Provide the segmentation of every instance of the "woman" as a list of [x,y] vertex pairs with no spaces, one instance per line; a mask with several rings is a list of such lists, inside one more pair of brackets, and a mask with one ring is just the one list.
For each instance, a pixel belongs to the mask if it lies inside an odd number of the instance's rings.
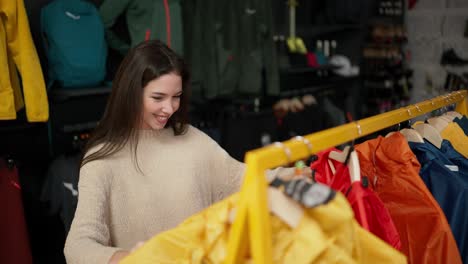
[[[116,263],[128,254],[135,246],[161,232],[174,227],[187,218],[238,190],[242,181],[245,166],[231,157],[213,140],[202,132],[187,123],[187,96],[189,92],[190,77],[185,64],[180,57],[160,41],[146,41],[130,50],[120,66],[113,84],[112,92],[102,119],[89,141],[85,149],[80,171],[78,204],[72,225],[67,238],[64,251],[68,264],[83,263]],[[292,173],[292,169],[280,169],[267,173],[270,177],[281,174],[286,177]]]
[[245,165],[232,158],[212,139],[187,123],[187,101],[190,79],[188,71],[182,59],[160,41],[147,41],[133,48],[125,58],[120,66],[113,84],[111,95],[102,119],[89,141],[86,148],[80,171],[78,204],[73,222],[67,238],[64,251],[68,263],[116,263],[128,253],[139,241],[143,241],[163,231],[174,227],[188,217],[239,189]]

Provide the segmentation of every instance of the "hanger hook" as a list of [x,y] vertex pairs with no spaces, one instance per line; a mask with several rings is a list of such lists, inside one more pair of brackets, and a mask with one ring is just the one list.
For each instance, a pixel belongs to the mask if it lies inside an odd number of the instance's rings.
[[291,163],[291,157],[292,155],[290,149],[281,142],[275,142],[273,143],[274,147],[276,147],[281,148],[285,154],[286,158],[287,158],[287,162],[288,164]]
[[412,113],[410,109],[408,107],[407,109],[408,115],[411,116],[412,116]]
[[357,120],[355,123],[358,130],[359,137],[361,134],[362,136],[362,131],[361,126]]
[[312,156],[313,155],[312,146],[311,142],[306,138],[302,136],[296,136],[292,139],[298,141],[299,141],[303,143],[304,143],[304,146],[305,144],[307,148],[309,153],[309,156]]

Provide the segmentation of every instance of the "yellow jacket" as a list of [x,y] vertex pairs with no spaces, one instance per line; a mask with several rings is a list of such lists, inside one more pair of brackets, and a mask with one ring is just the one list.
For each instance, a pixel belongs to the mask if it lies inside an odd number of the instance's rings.
[[[292,229],[275,216],[271,214],[273,249],[273,262],[286,264],[331,263],[390,263],[394,264],[406,263],[406,257],[395,249],[372,234],[361,228],[354,218],[354,214],[343,194],[337,193],[335,198],[327,204],[307,210],[297,228]],[[119,263],[124,264],[136,263],[140,264],[169,263],[191,264],[200,263],[222,263],[226,256],[226,248],[229,232],[229,213],[235,205],[237,198],[237,193],[193,216],[175,228],[155,236],[138,249],[124,259]],[[251,263],[246,259],[243,263]]]
[[465,134],[461,127],[456,123],[452,122],[447,125],[447,126],[441,133],[442,138],[448,140],[452,145],[455,149],[455,150],[461,154],[466,158],[468,158],[468,138]]
[[24,106],[18,77],[16,69],[18,69],[21,76],[23,87],[24,99],[26,106],[26,115],[29,122],[44,122],[48,120],[49,111],[48,106],[47,94],[43,75],[36,50],[30,32],[29,24],[24,5],[23,0],[1,0],[0,3],[0,120],[7,120],[16,119],[16,112]]

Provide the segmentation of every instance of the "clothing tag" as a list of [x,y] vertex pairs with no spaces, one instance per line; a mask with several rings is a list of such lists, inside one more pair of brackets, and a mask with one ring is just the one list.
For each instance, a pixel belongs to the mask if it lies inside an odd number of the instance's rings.
[[325,185],[320,183],[313,183],[310,187],[304,194],[302,198],[302,202],[306,207],[311,208],[327,203],[335,197],[335,193],[332,189]]
[[457,172],[459,171],[459,167],[455,165],[444,165],[451,171]]

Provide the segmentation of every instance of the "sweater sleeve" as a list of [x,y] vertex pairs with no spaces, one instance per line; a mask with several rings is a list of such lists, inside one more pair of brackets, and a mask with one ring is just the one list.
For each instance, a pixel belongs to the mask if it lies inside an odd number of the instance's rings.
[[245,170],[245,164],[233,158],[222,148],[214,141],[209,142],[210,147],[209,156],[209,160],[208,160],[210,171],[208,171],[210,183],[213,195],[212,200],[213,203],[221,200],[239,190],[242,183],[243,177]]
[[[230,155],[213,140],[209,139],[210,150],[208,152],[210,156],[208,161],[210,165],[211,171],[208,171],[211,182],[212,193],[215,197],[212,197],[212,202],[217,202],[238,191],[239,191],[244,179],[244,175],[246,170],[246,164],[238,161],[230,156]],[[275,177],[284,178],[291,176],[294,172],[294,167],[279,167],[272,169],[266,170],[265,175],[268,182],[271,182]]]
[[103,161],[92,161],[81,168],[78,187],[79,195],[78,203],[74,218],[72,223],[71,228],[66,240],[64,251],[67,263],[72,264],[90,264],[94,263],[98,264],[106,264],[114,253],[121,249],[112,247],[109,228],[110,217],[109,212],[109,191],[111,183],[110,171],[104,165]]
[[130,48],[130,44],[125,42],[120,38],[118,36],[112,29],[112,28],[115,23],[117,19],[128,7],[130,3],[130,0],[105,0],[101,5],[99,9],[100,14],[104,25],[106,29],[106,36],[110,47],[116,50],[124,56]]

